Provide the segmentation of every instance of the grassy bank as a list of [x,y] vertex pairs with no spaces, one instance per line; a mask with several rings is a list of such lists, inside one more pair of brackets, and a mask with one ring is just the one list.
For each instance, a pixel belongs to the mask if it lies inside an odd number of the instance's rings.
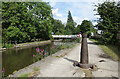
[[118,47],[114,45],[106,45],[102,44],[102,41],[100,41],[93,39],[89,39],[94,42],[101,47],[101,48],[104,52],[105,53],[110,56],[114,59],[118,61],[120,61],[120,49],[118,49]]

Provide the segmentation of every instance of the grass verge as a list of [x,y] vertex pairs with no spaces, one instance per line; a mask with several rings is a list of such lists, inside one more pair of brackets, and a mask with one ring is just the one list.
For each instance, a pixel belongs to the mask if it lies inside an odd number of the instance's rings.
[[119,61],[120,61],[120,50],[116,47],[118,46],[112,45],[106,45],[102,44],[102,41],[100,41],[93,39],[89,39],[92,41],[97,44],[97,45],[101,47],[101,48],[104,52],[105,53],[114,59],[114,60]]
[[33,70],[35,71],[39,71],[39,68],[38,67],[34,67]]
[[20,77],[28,77],[30,73],[26,73],[19,76]]

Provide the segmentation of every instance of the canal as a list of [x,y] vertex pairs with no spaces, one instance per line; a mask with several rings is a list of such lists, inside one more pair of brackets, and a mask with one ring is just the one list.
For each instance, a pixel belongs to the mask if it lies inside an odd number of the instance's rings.
[[[5,72],[4,73],[5,76],[9,76],[7,75],[14,73],[12,72],[18,71],[18,70],[23,68],[35,62],[34,60],[33,62],[34,58],[33,55],[35,54],[36,50],[36,48],[40,48],[38,49],[42,50],[44,49],[47,53],[48,51],[49,55],[53,54],[51,50],[52,47],[56,47],[57,48],[58,46],[58,49],[55,49],[55,51],[58,51],[65,48],[68,48],[74,44],[76,43],[74,42],[51,42],[53,43],[41,46],[36,46],[32,47],[22,48],[9,49],[5,51],[2,51],[2,68]],[[60,50],[60,46],[62,46],[61,49]],[[61,45],[65,45],[63,46]]]

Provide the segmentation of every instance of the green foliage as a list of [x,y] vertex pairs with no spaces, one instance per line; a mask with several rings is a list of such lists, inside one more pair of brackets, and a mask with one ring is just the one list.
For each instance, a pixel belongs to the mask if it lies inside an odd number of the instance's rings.
[[119,29],[120,31],[120,20],[119,22],[120,18],[120,15],[119,17],[120,11],[120,3],[118,2],[119,3],[113,2],[107,2],[106,0],[106,2],[96,5],[98,7],[97,10],[99,16],[100,14],[100,17],[98,25],[95,26],[99,28],[98,29],[102,30],[103,31],[102,36],[104,43],[106,44],[110,43],[108,44],[115,44],[117,33]]
[[33,70],[35,71],[39,71],[39,68],[38,67],[34,67]]
[[[18,40],[19,42],[19,37],[23,36],[24,38],[24,35],[20,30],[19,28],[11,26],[10,25],[7,29],[7,33],[6,34],[9,38],[9,40]],[[14,37],[14,38],[13,39],[13,37]]]
[[48,4],[50,3],[42,2],[31,2],[33,3],[29,2],[3,2],[2,5],[2,27],[3,25],[2,31],[3,29],[2,34],[3,39],[2,37],[3,42],[12,41],[17,41],[17,43],[24,42],[28,42],[32,40],[39,39],[45,40],[46,39],[50,39],[52,33],[53,23],[52,12],[51,8],[52,9],[50,5]]
[[51,41],[54,41],[54,39],[52,35],[50,38]]
[[51,50],[51,54],[53,54],[57,52],[57,50],[53,48]]
[[18,77],[28,77],[30,73],[24,73],[26,74],[22,74]]
[[[9,44],[5,43],[5,48],[11,48],[14,47],[14,44],[9,43]],[[4,45],[1,45],[4,46]],[[3,44],[3,43],[2,43]]]
[[81,39],[81,37],[77,37],[75,40],[76,43],[80,43]]
[[60,20],[54,20],[54,24],[53,31],[55,35],[63,35],[65,31],[65,27],[64,26]]
[[69,48],[71,48],[71,46],[66,44],[61,44],[63,45],[59,45],[57,49],[59,50]]
[[66,30],[65,34],[70,35],[74,34],[75,30],[75,27],[76,23],[74,22],[70,11],[68,12],[68,16],[67,23],[65,29]]
[[55,56],[58,58],[60,58],[60,56]]
[[81,25],[77,25],[79,26],[75,27],[75,31],[74,34],[79,34],[81,31],[80,26],[81,28]]
[[89,37],[91,35],[91,31],[92,32],[94,28],[92,22],[87,20],[83,20],[80,26],[79,24],[78,27],[82,33],[87,33]]
[[94,29],[93,27],[92,32],[95,34],[97,34],[97,29]]
[[50,49],[51,54],[53,54],[57,52],[59,50],[55,47],[57,46],[52,46]]
[[74,39],[64,39],[61,41],[66,42],[74,42],[76,40]]

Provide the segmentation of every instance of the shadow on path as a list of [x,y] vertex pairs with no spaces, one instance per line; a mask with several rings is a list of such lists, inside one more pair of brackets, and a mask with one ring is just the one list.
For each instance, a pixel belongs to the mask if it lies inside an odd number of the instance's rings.
[[73,60],[65,57],[64,59],[68,60],[69,61],[74,63],[75,62],[77,61],[75,60]]
[[92,42],[87,42],[87,44],[89,44],[98,45],[96,43]]

